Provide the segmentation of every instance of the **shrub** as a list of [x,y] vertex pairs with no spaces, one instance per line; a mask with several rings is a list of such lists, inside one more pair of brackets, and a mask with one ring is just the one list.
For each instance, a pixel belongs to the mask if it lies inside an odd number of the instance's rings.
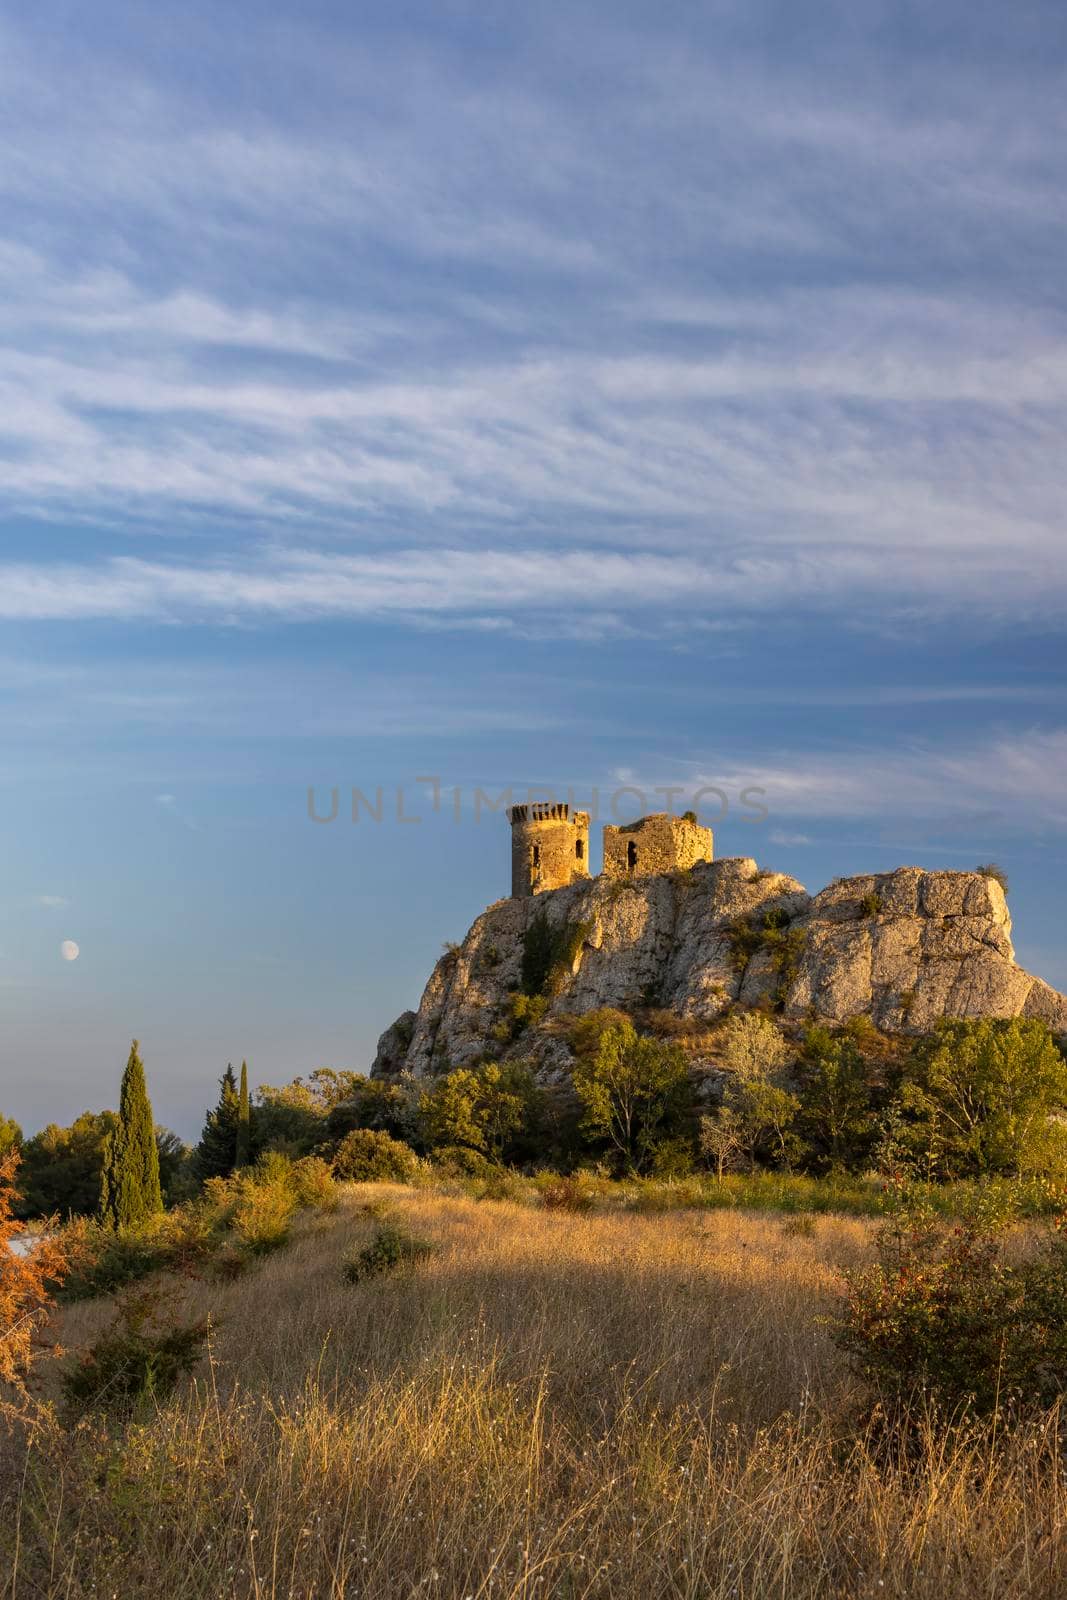
[[200,1358],[208,1333],[208,1319],[166,1327],[159,1325],[160,1295],[155,1291],[131,1295],[121,1302],[115,1324],[86,1351],[65,1367],[60,1376],[64,1396],[73,1411],[106,1410],[126,1417],[168,1397],[181,1377],[191,1372]]
[[780,1225],[780,1230],[784,1237],[798,1237],[809,1238],[814,1236],[816,1230],[814,1217],[808,1213],[797,1213],[784,1217]]
[[426,1241],[416,1238],[394,1223],[384,1221],[378,1227],[372,1240],[355,1254],[348,1257],[343,1264],[342,1271],[345,1281],[354,1284],[424,1259],[432,1253],[434,1247]]
[[946,1227],[928,1208],[908,1200],[880,1231],[875,1264],[845,1274],[846,1304],[834,1327],[835,1340],[892,1422],[904,1422],[916,1400],[932,1402],[941,1413],[1009,1414],[1051,1405],[1067,1393],[1067,1242],[1058,1230],[1035,1254],[1021,1261],[1008,1261],[996,1233],[996,1220],[979,1211],[955,1227]]
[[418,1159],[410,1148],[385,1132],[368,1129],[355,1129],[345,1136],[333,1158],[333,1174],[344,1181],[413,1183],[418,1170]]
[[694,1166],[694,1149],[692,1140],[686,1137],[675,1136],[650,1141],[650,1165],[652,1177],[663,1180],[674,1180],[691,1176]]
[[291,1181],[297,1207],[332,1212],[338,1208],[338,1192],[329,1164],[319,1156],[305,1156],[292,1163]]
[[882,898],[878,893],[872,891],[863,896],[860,902],[860,911],[862,916],[870,918],[878,915],[882,908]]
[[146,1228],[113,1229],[98,1222],[85,1220],[72,1223],[64,1232],[70,1267],[60,1298],[75,1301],[110,1293],[162,1269],[167,1263],[166,1239],[161,1232]]
[[777,1004],[796,976],[805,941],[804,929],[791,929],[789,913],[779,906],[754,917],[743,916],[736,919],[728,928],[729,960],[732,970],[742,978],[756,953],[766,953],[778,980],[776,998]]
[[521,988],[527,996],[553,995],[561,987],[591,929],[589,923],[563,924],[554,928],[549,922],[546,912],[541,908],[531,919],[524,933],[521,972]]
[[299,1207],[333,1211],[337,1204],[337,1190],[326,1162],[311,1156],[292,1162],[275,1151],[262,1156],[256,1166],[231,1178],[207,1179],[200,1200],[147,1220],[139,1226],[115,1230],[86,1219],[77,1219],[62,1229],[62,1241],[70,1266],[61,1291],[61,1299],[71,1301],[111,1293],[154,1273],[196,1274],[210,1263],[217,1273],[233,1275],[247,1263],[248,1254],[262,1254],[285,1243],[292,1214]]
[[238,1243],[251,1254],[266,1254],[287,1242],[290,1221],[298,1203],[293,1163],[279,1153],[273,1152],[262,1157],[254,1169],[232,1178],[229,1187],[234,1202],[229,1224]]
[[64,1255],[61,1245],[54,1240],[44,1239],[27,1255],[16,1254],[10,1243],[20,1230],[12,1217],[19,1157],[17,1150],[10,1150],[0,1160],[0,1383],[19,1384],[31,1366],[37,1353],[37,1336],[52,1304],[52,1286],[64,1269]]
[[1009,880],[1004,870],[997,863],[986,863],[977,865],[974,871],[997,882],[1006,895],[1009,890]]
[[235,1237],[243,1248],[254,1254],[266,1254],[280,1247],[287,1242],[290,1222],[295,1206],[295,1200],[290,1190],[280,1184],[249,1184],[243,1190],[233,1217],[232,1226]]
[[545,1016],[549,1002],[548,996],[543,994],[529,995],[522,992],[517,992],[509,997],[509,1014],[512,1025],[511,1032],[512,1038],[516,1037],[528,1028],[538,1026]]
[[528,1182],[517,1174],[505,1168],[497,1168],[485,1177],[474,1180],[469,1188],[474,1199],[481,1201],[509,1201],[516,1204],[524,1204],[528,1198]]
[[583,1170],[571,1175],[541,1174],[535,1182],[541,1203],[547,1209],[581,1213],[591,1211],[596,1204],[603,1185],[594,1175]]
[[696,1018],[683,1016],[667,1008],[653,1007],[646,1012],[641,1020],[646,1030],[653,1035],[660,1038],[681,1038],[692,1035],[701,1031],[701,1024]]
[[235,1202],[223,1180],[221,1198],[202,1200],[156,1217],[137,1228],[114,1230],[88,1219],[75,1219],[62,1230],[62,1241],[69,1259],[69,1270],[59,1295],[63,1301],[75,1301],[111,1293],[156,1272],[195,1274],[223,1248],[225,1232],[231,1221]]
[[450,1178],[470,1177],[484,1179],[492,1177],[499,1169],[482,1153],[469,1147],[460,1145],[447,1145],[439,1148],[433,1152],[433,1165],[442,1176]]

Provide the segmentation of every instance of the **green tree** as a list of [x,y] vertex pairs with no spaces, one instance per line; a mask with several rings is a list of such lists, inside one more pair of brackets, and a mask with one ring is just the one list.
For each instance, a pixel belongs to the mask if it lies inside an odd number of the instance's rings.
[[942,1020],[933,1033],[919,1040],[903,1068],[890,1119],[896,1145],[907,1162],[935,1179],[953,1179],[993,1174],[1062,1173],[1067,1167],[1067,1138],[1059,1115],[1067,1106],[1067,1064],[1043,1021],[1023,1018],[995,1019]]
[[654,1164],[657,1145],[677,1134],[691,1112],[692,1092],[686,1057],[677,1045],[638,1035],[631,1020],[620,1011],[604,1010],[588,1014],[576,1025],[573,1037],[577,1057],[571,1080],[584,1111],[582,1126],[587,1134],[606,1139],[629,1170],[644,1171]]
[[745,1140],[743,1127],[736,1111],[723,1104],[716,1115],[703,1115],[700,1120],[699,1142],[701,1151],[715,1171],[717,1178],[721,1182],[726,1172],[732,1170],[740,1163],[745,1151]]
[[195,1175],[192,1170],[192,1151],[176,1133],[164,1127],[157,1125],[155,1133],[159,1164],[161,1188],[165,1206],[169,1208],[192,1198],[196,1187]]
[[741,1165],[751,1170],[762,1163],[789,1169],[798,1151],[795,1127],[800,1104],[788,1085],[786,1071],[792,1052],[775,1022],[758,1012],[746,1012],[730,1016],[723,1034],[722,1063],[728,1074],[718,1114],[701,1118],[700,1145],[704,1154],[714,1166],[719,1177],[728,1169]]
[[412,1075],[404,1073],[395,1079],[361,1077],[356,1080],[349,1095],[331,1108],[326,1118],[326,1137],[332,1141],[340,1141],[348,1132],[358,1129],[386,1132],[393,1138],[411,1144],[418,1140],[419,1103],[424,1089]]
[[817,1170],[842,1168],[853,1171],[861,1170],[870,1154],[878,1126],[873,1115],[871,1074],[867,1063],[852,1037],[834,1038],[826,1028],[817,1025],[806,1031],[800,1067],[801,1081],[799,1131],[808,1148],[807,1158]]
[[458,1068],[440,1077],[423,1095],[420,1107],[424,1139],[431,1148],[458,1146],[479,1151],[498,1161],[503,1158],[511,1141],[521,1132],[530,1114],[535,1091],[531,1074],[522,1066],[501,1067],[490,1062],[476,1068]]
[[249,1096],[247,1063],[243,1059],[241,1067],[235,1147],[235,1166],[239,1169],[248,1165],[251,1157],[251,1109]]
[[18,1124],[12,1119],[7,1118],[0,1114],[0,1160],[23,1145],[23,1136],[22,1131]]
[[134,1039],[122,1080],[117,1123],[106,1140],[100,1194],[100,1215],[102,1220],[115,1227],[135,1226],[163,1209],[158,1156],[153,1119],[138,1042]]
[[739,1079],[772,1078],[786,1066],[790,1054],[789,1047],[778,1026],[768,1017],[758,1012],[740,1012],[730,1016],[723,1031],[722,1064],[726,1070]]
[[239,1114],[239,1094],[232,1065],[228,1064],[220,1080],[220,1095],[215,1107],[207,1111],[204,1127],[194,1157],[195,1170],[200,1181],[212,1177],[229,1177],[233,1172],[236,1164]]
[[99,1204],[105,1141],[117,1121],[114,1111],[94,1112],[83,1112],[68,1128],[51,1123],[23,1144],[19,1181],[18,1213],[21,1217],[91,1215]]
[[283,1086],[261,1085],[257,1088],[253,1113],[253,1147],[256,1152],[277,1151],[296,1157],[309,1153],[327,1138],[340,1137],[348,1126],[339,1128],[336,1135],[329,1125],[330,1115],[341,1107],[366,1079],[354,1071],[320,1068],[311,1073],[307,1079],[299,1076]]
[[760,1078],[749,1080],[733,1079],[725,1089],[721,1116],[732,1122],[735,1130],[738,1150],[746,1166],[752,1171],[761,1163],[789,1170],[797,1154],[798,1144],[794,1128],[799,1109],[797,1097],[781,1084]]

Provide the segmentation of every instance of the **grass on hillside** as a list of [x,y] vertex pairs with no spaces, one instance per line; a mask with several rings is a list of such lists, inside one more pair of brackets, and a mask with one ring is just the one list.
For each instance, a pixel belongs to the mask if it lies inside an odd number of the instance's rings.
[[[1050,1597],[1067,1593],[1066,1489],[1054,1418],[998,1443],[985,1432],[925,1435],[914,1458],[894,1466],[854,1429],[857,1394],[821,1320],[837,1303],[837,1268],[866,1258],[871,1230],[864,1220],[822,1215],[801,1232],[793,1219],[728,1210],[574,1213],[423,1190],[363,1186],[345,1191],[336,1216],[300,1218],[290,1246],[234,1282],[178,1281],[174,1316],[212,1317],[210,1353],[196,1379],[158,1409],[126,1427],[86,1418],[66,1433],[43,1418],[32,1436],[9,1433],[0,1460],[0,1591],[5,1600],[111,1597],[174,1600],[459,1597],[722,1600],[823,1597]],[[384,1215],[436,1250],[359,1284],[346,1283],[342,1264],[371,1242]],[[111,1305],[98,1299],[65,1310],[60,1335],[69,1348],[88,1343],[109,1323]]]
[[[468,1192],[476,1198],[507,1198],[519,1203],[544,1204],[547,1193],[568,1193],[588,1209],[652,1212],[694,1209],[755,1211],[776,1214],[830,1214],[872,1218],[884,1216],[896,1186],[879,1176],[836,1172],[820,1177],[768,1170],[724,1175],[721,1179],[703,1172],[675,1179],[650,1178],[609,1179],[583,1168],[567,1178],[548,1171],[531,1178],[502,1169],[486,1177],[461,1180],[452,1185],[457,1192]],[[1025,1178],[991,1178],[940,1183],[908,1182],[909,1197],[947,1219],[969,1215],[978,1206],[995,1209],[1003,1218],[1053,1218],[1062,1214],[1067,1198],[1061,1185],[1037,1176]]]

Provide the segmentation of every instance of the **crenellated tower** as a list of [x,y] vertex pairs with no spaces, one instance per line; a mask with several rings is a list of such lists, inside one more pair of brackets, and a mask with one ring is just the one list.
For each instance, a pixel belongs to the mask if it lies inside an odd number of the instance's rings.
[[589,877],[589,814],[580,810],[572,813],[567,803],[529,803],[512,807],[508,814],[512,830],[512,896],[520,898],[567,886],[576,879]]

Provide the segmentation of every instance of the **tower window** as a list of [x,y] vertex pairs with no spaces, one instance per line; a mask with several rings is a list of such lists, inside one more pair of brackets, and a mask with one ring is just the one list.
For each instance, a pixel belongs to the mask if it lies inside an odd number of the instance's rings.
[[637,849],[636,844],[632,841],[628,841],[627,846],[627,866],[628,870],[633,870],[637,864]]
[[582,839],[578,838],[575,844],[575,851],[576,859],[580,861],[584,859],[584,843]]
[[531,858],[532,866],[536,869],[540,867],[541,853],[540,845],[535,844],[532,848]]

